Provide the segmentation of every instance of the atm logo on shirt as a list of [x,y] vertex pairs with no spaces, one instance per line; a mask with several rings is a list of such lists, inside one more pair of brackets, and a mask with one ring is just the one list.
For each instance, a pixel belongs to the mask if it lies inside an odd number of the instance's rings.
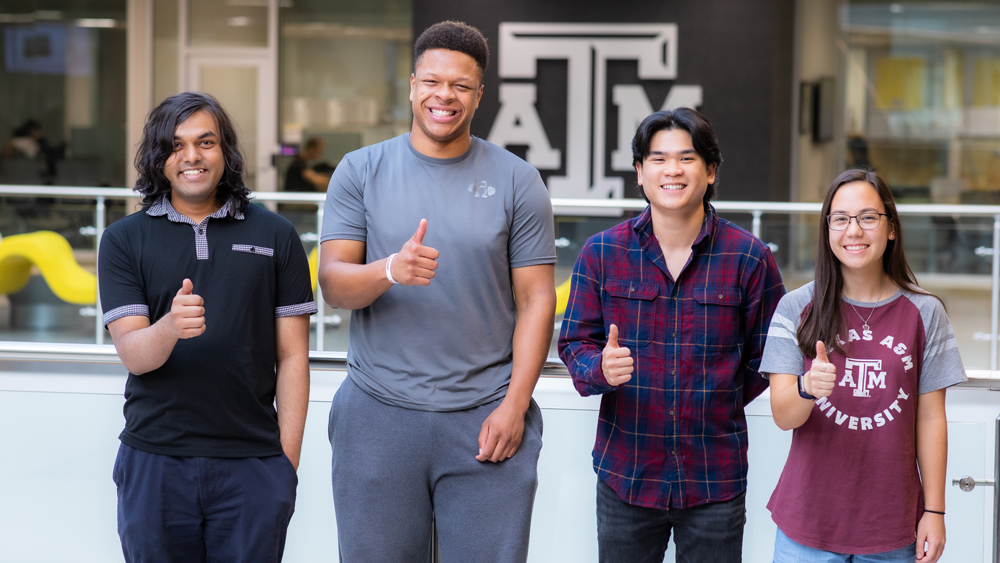
[[882,370],[882,361],[878,360],[846,358],[844,374],[839,383],[839,387],[853,387],[853,397],[870,397],[870,389],[886,389],[886,372]]

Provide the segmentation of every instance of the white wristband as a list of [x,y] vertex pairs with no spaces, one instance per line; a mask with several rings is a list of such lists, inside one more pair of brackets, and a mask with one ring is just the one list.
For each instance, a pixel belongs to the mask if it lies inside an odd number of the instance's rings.
[[387,279],[394,285],[400,284],[392,277],[391,270],[391,264],[393,259],[396,255],[396,253],[392,253],[388,258],[386,262],[385,270]]

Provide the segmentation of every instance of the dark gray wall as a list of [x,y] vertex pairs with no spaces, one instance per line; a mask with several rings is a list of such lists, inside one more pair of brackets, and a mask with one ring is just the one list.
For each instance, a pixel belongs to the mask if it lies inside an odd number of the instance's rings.
[[[464,21],[481,29],[488,38],[493,59],[485,77],[485,94],[473,124],[473,134],[485,138],[498,111],[497,39],[499,22],[674,23],[678,25],[678,84],[697,84],[703,87],[703,104],[700,108],[715,127],[724,159],[719,186],[719,199],[778,201],[789,199],[791,136],[794,0],[662,0],[656,1],[608,0],[464,0],[413,0],[414,39],[431,24],[448,19]],[[565,62],[542,61],[539,68],[537,110],[553,147],[566,151]],[[607,150],[617,148],[617,111],[610,101],[610,89],[614,84],[639,83],[635,62],[613,61],[608,66],[608,103]],[[641,81],[654,109],[661,107],[672,81]],[[623,173],[627,197],[634,197],[635,175]],[[560,171],[543,172],[543,178]]]

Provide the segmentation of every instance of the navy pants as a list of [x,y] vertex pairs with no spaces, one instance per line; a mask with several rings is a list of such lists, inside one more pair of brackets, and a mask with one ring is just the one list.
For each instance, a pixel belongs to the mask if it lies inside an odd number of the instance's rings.
[[285,455],[256,458],[175,457],[149,453],[121,444],[113,474],[118,493],[118,530],[127,563],[208,562],[281,562],[287,527],[293,512],[297,479],[294,469]]
[[597,491],[597,508],[599,559],[600,563],[662,563],[673,530],[677,563],[739,563],[742,559],[742,544],[745,521],[745,492],[731,500],[700,505],[688,508],[665,510],[632,505],[622,500],[613,489],[598,478]]

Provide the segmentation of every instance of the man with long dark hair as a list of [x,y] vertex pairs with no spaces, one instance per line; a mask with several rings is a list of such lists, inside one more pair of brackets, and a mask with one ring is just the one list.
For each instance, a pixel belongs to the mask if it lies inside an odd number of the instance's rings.
[[631,146],[640,191],[649,205],[639,216],[590,238],[578,256],[558,347],[581,396],[603,394],[593,461],[598,476],[597,503],[599,554],[601,562],[661,561],[673,533],[678,561],[728,563],[741,561],[747,472],[747,425],[743,407],[764,390],[767,384],[757,370],[771,316],[784,291],[780,275],[768,247],[752,235],[718,216],[710,201],[715,194],[722,157],[709,121],[691,108],[654,113],[640,124]]
[[105,323],[129,375],[125,391],[125,425],[113,474],[118,490],[119,533],[126,561],[280,561],[295,499],[296,473],[308,401],[308,316],[316,311],[305,252],[290,222],[249,202],[250,192],[243,183],[244,161],[232,121],[217,100],[206,94],[184,93],[168,98],[150,113],[136,159],[139,176],[136,187],[144,210],[113,223],[102,237],[99,260],[100,291]]
[[332,305],[353,310],[347,377],[334,398],[330,419],[333,490],[342,562],[410,562],[426,558],[434,514],[442,561],[522,562],[526,559],[541,440],[541,412],[531,397],[551,340],[555,300],[554,281],[555,245],[551,203],[537,170],[504,149],[470,135],[471,121],[483,92],[483,76],[489,55],[485,37],[476,29],[458,22],[442,22],[427,29],[416,41],[410,96],[414,116],[411,133],[348,154],[334,172],[327,199],[320,275],[324,296]]

